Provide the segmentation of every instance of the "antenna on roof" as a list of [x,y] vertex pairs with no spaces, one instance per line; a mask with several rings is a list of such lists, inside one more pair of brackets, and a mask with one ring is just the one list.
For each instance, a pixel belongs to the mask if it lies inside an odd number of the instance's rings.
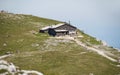
[[70,21],[69,19],[69,23],[70,25]]

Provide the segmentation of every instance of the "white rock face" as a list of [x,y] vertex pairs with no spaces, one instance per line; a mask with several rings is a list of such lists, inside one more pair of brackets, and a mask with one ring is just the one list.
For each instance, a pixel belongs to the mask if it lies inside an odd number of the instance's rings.
[[38,75],[43,75],[43,74],[37,71],[32,70],[30,71],[26,70],[22,70],[20,71],[24,73],[21,75],[28,75],[30,73],[34,73]]
[[0,70],[3,69],[8,69],[8,66],[4,65],[0,65]]
[[[17,68],[13,63],[5,61],[6,60],[2,60],[2,59],[7,57],[11,55],[3,55],[5,56],[0,56],[0,70],[4,69],[5,70],[8,72],[0,73],[0,75],[8,75],[10,72],[10,75],[15,75],[17,72],[18,74],[19,75],[30,75],[28,74],[33,73],[37,75],[44,75],[42,73],[37,71],[31,70],[20,70],[15,68]],[[22,74],[18,73],[20,72],[22,72]]]
[[12,63],[8,63],[7,61],[1,60],[0,61],[0,70],[3,69],[7,70],[7,71],[13,75],[17,72],[16,69],[15,65]]
[[8,64],[6,61],[2,60],[0,60],[0,64]]
[[15,73],[14,72],[16,73],[17,72],[16,69],[15,65],[12,63],[10,63],[8,67],[8,71],[11,73]]

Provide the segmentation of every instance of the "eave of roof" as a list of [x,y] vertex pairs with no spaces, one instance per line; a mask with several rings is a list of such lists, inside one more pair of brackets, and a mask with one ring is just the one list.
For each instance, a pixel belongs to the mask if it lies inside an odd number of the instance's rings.
[[41,29],[42,30],[46,30],[50,28],[54,28],[53,29],[63,25],[66,23],[60,23],[60,24],[48,26]]
[[55,32],[68,32],[68,30],[55,30]]

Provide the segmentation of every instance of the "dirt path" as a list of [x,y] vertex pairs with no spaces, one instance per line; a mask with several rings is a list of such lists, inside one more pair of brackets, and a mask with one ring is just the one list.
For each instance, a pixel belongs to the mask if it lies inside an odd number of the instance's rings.
[[117,60],[113,59],[113,58],[108,56],[101,50],[91,47],[89,47],[84,44],[78,40],[76,39],[73,40],[79,45],[88,49],[89,50],[95,51],[96,52],[100,55],[114,62],[117,62]]
[[105,51],[102,51],[102,50],[91,47],[87,46],[83,43],[77,39],[76,39],[73,37],[68,36],[64,36],[62,37],[55,37],[58,39],[67,39],[75,41],[77,44],[81,46],[86,48],[87,50],[91,50],[96,52],[100,55],[114,62],[117,62],[117,60],[116,60],[111,57],[110,57],[103,52]]

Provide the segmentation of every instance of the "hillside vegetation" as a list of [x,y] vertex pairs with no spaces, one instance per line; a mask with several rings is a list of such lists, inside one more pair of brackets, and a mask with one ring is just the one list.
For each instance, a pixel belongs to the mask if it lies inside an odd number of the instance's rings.
[[[39,29],[41,28],[49,25],[61,23],[60,21],[53,20],[44,18],[36,17],[37,16],[19,14],[5,13],[0,13],[0,54],[1,56],[7,54],[12,54],[12,56],[3,59],[5,60],[13,63],[18,66],[19,66],[20,69],[29,70],[36,70],[43,73],[45,75],[120,75],[120,67],[116,66],[119,65],[120,65],[118,62],[114,62],[100,55],[93,51],[89,50],[86,49],[86,48],[79,45],[73,40],[69,39],[65,38],[67,39],[52,37],[51,37],[47,34],[39,33]],[[96,38],[94,38],[78,30],[78,32],[77,36],[83,36],[81,37],[77,37],[75,38],[90,47],[95,47],[97,50],[98,48],[104,51],[109,56],[115,59],[119,59],[117,58],[120,57],[120,51],[119,53],[116,49],[110,48],[112,47],[103,46],[101,41],[97,41]],[[4,71],[6,70],[0,70],[0,73]],[[31,74],[34,75],[36,74]]]

